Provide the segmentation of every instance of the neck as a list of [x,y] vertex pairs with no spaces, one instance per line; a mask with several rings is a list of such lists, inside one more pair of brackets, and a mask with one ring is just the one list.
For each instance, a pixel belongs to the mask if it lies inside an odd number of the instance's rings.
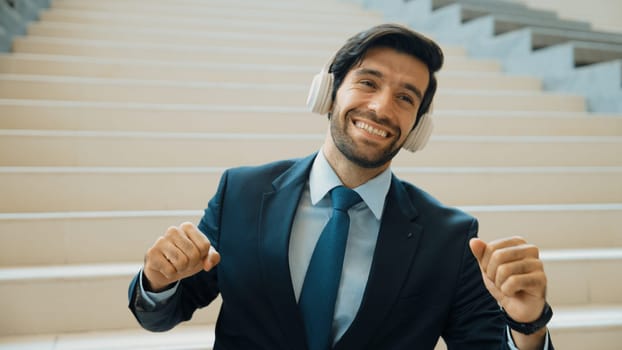
[[334,144],[330,135],[327,135],[327,138],[321,150],[331,167],[344,185],[349,188],[355,188],[365,183],[379,175],[390,166],[390,162],[375,168],[368,168],[362,167],[354,163],[344,156]]

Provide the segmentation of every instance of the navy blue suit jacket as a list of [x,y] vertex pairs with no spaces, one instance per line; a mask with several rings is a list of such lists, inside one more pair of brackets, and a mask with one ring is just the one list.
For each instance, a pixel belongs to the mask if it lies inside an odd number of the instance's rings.
[[[507,349],[505,327],[497,304],[484,287],[478,266],[469,248],[469,239],[477,235],[477,220],[456,209],[444,206],[420,189],[393,176],[386,203],[368,282],[360,308],[348,330],[336,345],[334,349],[432,349],[441,335],[450,349]],[[303,159],[282,161],[262,166],[231,169],[223,174],[216,194],[210,201],[199,226],[223,257],[220,264],[210,272],[202,272],[182,280],[174,297],[151,313],[140,309],[135,277],[129,289],[130,308],[143,327],[155,331],[168,330],[181,321],[190,319],[194,311],[209,304],[219,293],[222,297],[222,305],[216,327],[215,349],[289,349],[298,350],[307,348],[302,320],[294,295],[288,263],[289,236],[295,212],[315,155]]]

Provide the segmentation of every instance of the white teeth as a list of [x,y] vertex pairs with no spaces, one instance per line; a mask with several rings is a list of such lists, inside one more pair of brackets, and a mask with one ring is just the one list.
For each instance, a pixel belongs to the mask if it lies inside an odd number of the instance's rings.
[[380,136],[385,137],[387,136],[387,132],[379,129],[377,129],[367,124],[362,121],[356,121],[355,126],[358,128],[365,130],[370,133],[376,135]]

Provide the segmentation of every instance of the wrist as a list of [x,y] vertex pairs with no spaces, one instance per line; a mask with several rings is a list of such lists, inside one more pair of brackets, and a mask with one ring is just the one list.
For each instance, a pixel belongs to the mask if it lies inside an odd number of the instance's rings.
[[144,291],[156,293],[162,292],[171,288],[176,284],[174,283],[160,284],[156,282],[152,282],[146,275],[143,270],[142,277],[142,286]]
[[526,335],[530,335],[535,333],[546,329],[546,326],[551,319],[553,315],[553,311],[549,304],[545,302],[543,309],[539,317],[533,321],[529,322],[520,322],[515,320],[508,315],[506,311],[502,307],[502,314],[504,319],[506,323],[513,331]]
[[523,334],[518,332],[514,330],[508,330],[509,336],[512,338],[512,342],[515,348],[515,349],[526,350],[538,350],[547,349],[546,345],[549,341],[548,334],[548,330],[546,326],[532,334],[528,335]]

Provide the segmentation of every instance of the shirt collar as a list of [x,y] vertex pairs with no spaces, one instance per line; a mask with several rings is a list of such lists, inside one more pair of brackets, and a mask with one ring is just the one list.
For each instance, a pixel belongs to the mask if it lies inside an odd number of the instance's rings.
[[[343,185],[339,178],[326,159],[321,149],[315,158],[310,172],[309,181],[310,196],[312,205],[315,205],[326,196],[329,191],[335,187]],[[381,218],[385,201],[391,182],[391,170],[388,168],[377,176],[362,185],[355,188],[354,189],[379,221]]]

